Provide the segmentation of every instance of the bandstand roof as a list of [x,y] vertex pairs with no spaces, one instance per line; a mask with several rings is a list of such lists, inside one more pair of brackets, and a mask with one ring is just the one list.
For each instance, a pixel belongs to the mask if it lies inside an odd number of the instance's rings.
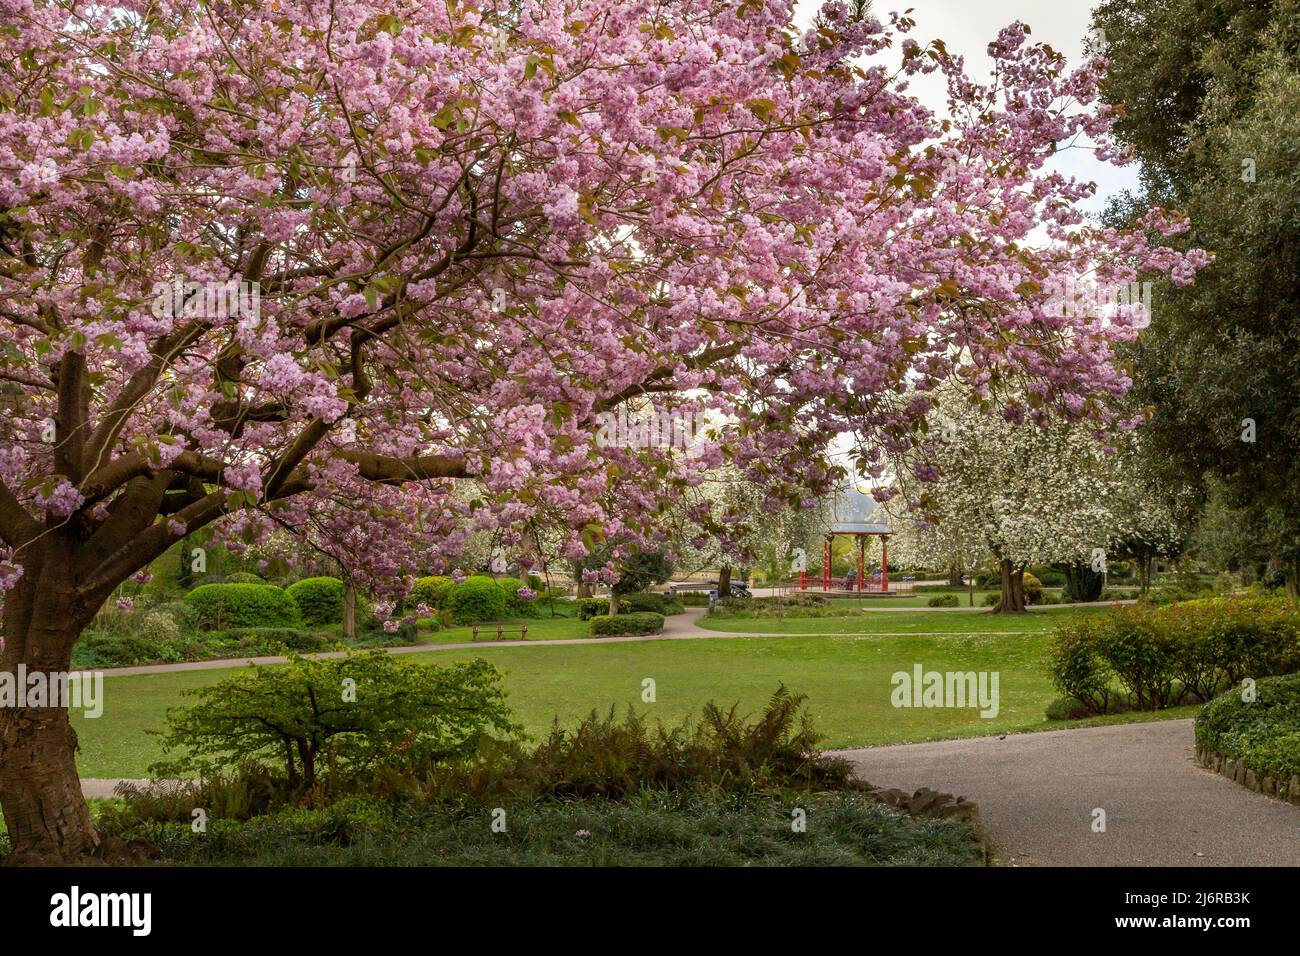
[[852,484],[848,484],[839,491],[834,501],[832,522],[829,531],[833,534],[854,534],[889,535],[893,533],[887,522],[887,515],[870,494]]

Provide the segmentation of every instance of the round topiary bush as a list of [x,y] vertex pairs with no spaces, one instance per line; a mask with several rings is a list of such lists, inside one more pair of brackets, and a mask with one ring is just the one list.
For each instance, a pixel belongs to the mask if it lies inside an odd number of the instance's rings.
[[1034,575],[1026,571],[1022,576],[1023,587],[1026,603],[1030,605],[1039,604],[1043,591],[1043,586],[1040,580]]
[[433,609],[442,610],[445,606],[445,602],[456,583],[451,577],[434,575],[417,579],[406,599],[406,604],[412,608],[422,603]]
[[342,624],[345,587],[344,581],[331,577],[313,577],[303,579],[289,586],[285,591],[299,608],[304,625],[310,627],[321,627]]
[[463,624],[500,619],[506,612],[508,607],[504,591],[493,578],[484,576],[473,576],[452,588],[446,600],[446,608],[451,612],[456,623]]
[[271,584],[205,584],[188,593],[183,600],[194,609],[197,626],[203,630],[216,630],[234,627],[301,627],[302,619],[298,606],[285,591]]
[[266,580],[257,574],[249,572],[240,571],[229,574],[225,578],[225,583],[266,584]]

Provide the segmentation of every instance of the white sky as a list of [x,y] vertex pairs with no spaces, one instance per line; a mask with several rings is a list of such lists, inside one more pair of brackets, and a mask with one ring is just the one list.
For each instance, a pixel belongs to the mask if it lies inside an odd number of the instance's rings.
[[[967,73],[978,81],[986,81],[992,66],[985,49],[1001,28],[1018,19],[1031,27],[1031,40],[1046,42],[1066,56],[1069,67],[1082,62],[1082,50],[1090,25],[1092,0],[901,0],[875,0],[872,14],[886,24],[891,11],[912,8],[911,16],[917,23],[910,36],[923,45],[931,39],[942,38],[951,53],[964,55]],[[1053,165],[1064,174],[1098,183],[1097,195],[1084,206],[1090,212],[1100,212],[1105,206],[1107,197],[1137,185],[1137,164],[1121,168],[1097,161],[1089,150],[1073,149],[1059,153]],[[946,107],[946,86],[938,73],[910,78],[910,92],[932,109],[942,113]],[[797,0],[796,13],[799,25],[808,25],[820,5],[820,0]],[[898,53],[889,51],[890,62],[897,62]]]

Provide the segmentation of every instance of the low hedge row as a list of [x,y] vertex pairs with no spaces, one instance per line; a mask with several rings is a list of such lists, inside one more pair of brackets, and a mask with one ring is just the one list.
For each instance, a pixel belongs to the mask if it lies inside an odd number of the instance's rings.
[[273,585],[244,583],[202,585],[189,592],[183,599],[194,611],[196,625],[201,630],[207,631],[238,627],[301,627],[303,623],[302,615],[297,604],[286,591]]
[[1266,775],[1285,780],[1300,773],[1300,674],[1259,679],[1254,686],[1254,699],[1250,700],[1241,688],[1235,688],[1209,702],[1197,715],[1195,727],[1198,749],[1237,758],[1258,775]]
[[1300,671],[1300,607],[1288,600],[1226,597],[1200,600],[1164,607],[1126,607],[1063,622],[1057,626],[1051,654],[1051,672],[1057,688],[1089,713],[1106,713],[1122,703],[1144,710],[1164,709],[1191,700],[1205,701],[1247,677],[1258,678]]
[[606,615],[591,617],[589,623],[589,632],[592,637],[613,636],[646,635],[660,633],[664,624],[664,615],[652,612],[633,612],[612,616]]

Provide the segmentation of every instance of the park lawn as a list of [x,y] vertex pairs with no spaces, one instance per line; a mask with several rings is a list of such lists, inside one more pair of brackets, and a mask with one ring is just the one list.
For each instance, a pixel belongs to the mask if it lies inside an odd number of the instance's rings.
[[[507,630],[502,639],[516,641],[520,640],[541,641],[589,637],[589,622],[580,620],[572,616],[543,617],[513,621],[506,625]],[[437,631],[421,630],[417,643],[433,645],[461,643],[470,643],[474,641],[472,626],[458,626]],[[487,646],[496,640],[496,624],[480,625],[478,641]],[[519,624],[526,624],[528,629],[526,636],[522,638],[518,632]]]
[[1105,607],[1085,607],[1046,606],[1022,615],[994,615],[988,608],[915,611],[863,611],[856,615],[839,615],[827,617],[795,617],[705,615],[696,622],[702,628],[721,632],[772,634],[923,634],[988,633],[999,632],[1016,634],[1049,631],[1061,615],[1104,612]]
[[[562,724],[571,724],[590,711],[631,704],[638,710],[672,723],[711,700],[723,704],[739,702],[744,712],[757,712],[780,683],[809,696],[809,709],[829,748],[943,739],[1072,726],[1045,721],[1044,708],[1057,696],[1044,667],[1050,634],[1040,631],[1011,636],[980,634],[747,638],[559,646],[544,649],[485,645],[481,650],[416,653],[412,659],[439,664],[481,656],[504,670],[511,703],[530,735],[543,734],[557,714]],[[86,777],[142,777],[160,754],[157,737],[147,732],[163,727],[165,710],[184,702],[182,691],[218,681],[231,670],[214,669],[106,678],[104,715],[97,719],[73,718],[80,740],[79,769]],[[980,718],[975,710],[893,708],[891,674],[910,670],[919,662],[928,671],[997,671],[1000,676],[1000,711],[995,718]],[[643,680],[655,681],[656,702],[642,703]]]

